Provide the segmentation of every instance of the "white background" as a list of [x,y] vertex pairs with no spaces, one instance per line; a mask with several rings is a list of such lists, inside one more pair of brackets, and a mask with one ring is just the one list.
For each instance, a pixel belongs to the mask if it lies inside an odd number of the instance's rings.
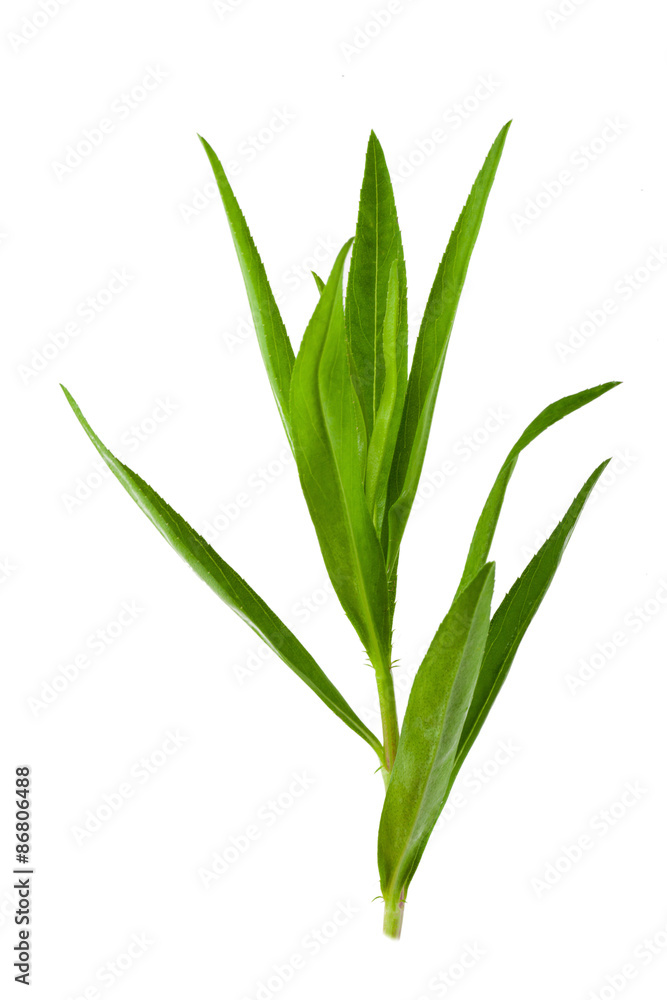
[[[405,0],[379,28],[387,3],[5,1],[2,12],[3,627],[0,979],[13,985],[13,768],[33,767],[33,997],[646,998],[663,995],[667,977],[664,601],[667,601],[664,513],[665,213],[664,34],[649,0],[569,3]],[[200,131],[236,173],[232,178],[296,344],[317,298],[306,258],[353,235],[367,136],[372,127],[382,142],[393,174],[410,175],[395,188],[407,259],[412,343],[438,260],[473,179],[500,126],[514,119],[460,306],[424,471],[440,484],[415,511],[402,548],[395,675],[402,692],[455,591],[471,532],[495,473],[521,430],[546,403],[612,378],[625,384],[548,432],[521,459],[504,510],[492,555],[498,561],[497,601],[605,456],[615,455],[614,471],[586,509],[546,600],[457,787],[460,805],[434,836],[411,889],[402,942],[384,940],[375,857],[377,823],[383,798],[373,756],[178,559],[116,483],[95,475],[96,457],[57,384],[71,390],[98,433],[201,530],[217,516],[214,544],[292,626],[354,706],[376,727],[372,673],[336,600],[326,594],[324,569],[254,339],[247,336],[244,290],[221,204],[211,193]],[[200,874],[254,823],[259,837],[206,889]],[[128,782],[132,795],[89,837],[80,828]],[[105,118],[112,124],[100,143],[76,162],[76,147]],[[562,857],[586,835],[589,847],[576,864]],[[114,625],[124,602],[136,609],[124,629]],[[184,740],[175,753],[160,751],[170,731]],[[88,322],[85,301],[91,295],[100,311]],[[330,249],[316,268],[326,275],[334,259]],[[114,640],[94,650],[98,628]],[[444,480],[435,473],[449,461],[456,473]],[[593,678],[571,690],[579,670]]]

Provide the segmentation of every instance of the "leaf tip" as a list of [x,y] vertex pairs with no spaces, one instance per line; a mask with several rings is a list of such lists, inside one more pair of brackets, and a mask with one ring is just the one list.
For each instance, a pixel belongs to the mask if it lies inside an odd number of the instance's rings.
[[75,402],[71,394],[67,388],[62,383],[58,383],[70,405],[75,405]]
[[196,134],[203,147],[210,162],[212,163],[218,160],[216,153],[206,139],[199,133]]
[[616,387],[623,383],[620,381],[610,381],[606,383],[603,383],[597,387],[597,395],[600,396],[606,393]]
[[367,159],[372,156],[374,160],[378,161],[386,166],[386,160],[382,146],[375,131],[371,130],[367,146]]
[[494,145],[499,145],[501,148],[504,147],[505,141],[511,125],[512,125],[512,119],[510,119],[500,130],[496,138]]

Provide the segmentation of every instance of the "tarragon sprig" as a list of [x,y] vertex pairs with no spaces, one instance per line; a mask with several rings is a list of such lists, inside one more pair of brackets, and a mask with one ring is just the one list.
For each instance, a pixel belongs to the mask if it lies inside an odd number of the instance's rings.
[[[343,246],[326,281],[315,274],[317,301],[296,356],[250,231],[215,151],[201,139],[216,178],[245,283],[260,349],[331,583],[376,674],[382,721],[382,738],[368,728],[303,645],[244,579],[153,489],[106,448],[65,388],[66,397],[88,436],[116,477],[170,544],[225,603],[230,606],[344,723],[374,749],[387,787],[379,826],[378,859],[387,935],[399,937],[408,888],[459,771],[504,682],[520,642],[548,588],[585,503],[605,467],[602,462],[583,485],[562,520],[494,611],[492,607],[495,564],[488,559],[505,494],[521,452],[547,428],[618,384],[611,382],[568,396],[547,407],[529,425],[508,454],[482,508],[456,594],[416,674],[400,731],[394,697],[392,643],[400,548],[419,483],[452,328],[465,278],[508,132],[509,122],[499,133],[482,166],[440,261],[421,323],[409,372],[406,269],[390,174],[379,141],[373,132],[368,145],[355,236]],[[350,246],[352,250],[346,286],[343,278]]]

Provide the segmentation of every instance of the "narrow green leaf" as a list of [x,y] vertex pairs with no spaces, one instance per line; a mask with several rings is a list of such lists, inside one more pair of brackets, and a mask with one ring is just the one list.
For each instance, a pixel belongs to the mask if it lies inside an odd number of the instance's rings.
[[[359,465],[362,482],[365,480],[365,473],[367,461],[368,449],[368,443],[366,431],[361,405],[353,386],[350,393],[354,410],[355,423],[357,428],[358,456]],[[348,366],[349,364],[349,355],[348,357]]]
[[354,246],[351,259],[345,306],[345,314],[352,375],[363,413],[369,440],[372,434],[377,412],[380,406],[385,378],[385,361],[383,349],[383,327],[392,264],[397,260],[398,274],[398,312],[395,353],[399,397],[398,420],[407,381],[407,286],[402,244],[390,175],[382,149],[375,133],[370,133],[360,198]]
[[343,312],[343,266],[351,241],[340,252],[304,335],[293,372],[290,410],[297,466],[303,490],[330,578],[343,607],[362,641],[374,665],[387,661],[389,649],[388,595],[383,555],[368,509],[364,492],[361,441],[362,436],[349,367]]
[[173,548],[227,605],[233,609],[260,637],[318,696],[330,709],[369,744],[383,761],[383,752],[380,742],[358,717],[316,662],[293,634],[257,594],[179,514],[175,511],[144,481],[110,452],[91,428],[75,401],[66,388],[62,386],[69,403],[86,433],[109,468],[126,490]]
[[[355,391],[352,395],[359,435],[359,454],[363,477],[366,466],[367,448],[367,438],[361,405]],[[311,271],[319,292],[321,296],[326,284],[321,277],[315,272]]]
[[388,565],[395,566],[401,541],[419,483],[437,396],[453,324],[471,256],[500,159],[510,123],[507,123],[497,137],[476,180],[451,236],[437,272],[426,307],[415,349],[390,480],[388,524],[389,530]]
[[494,564],[490,563],[483,568],[463,594],[457,598],[439,628],[413,682],[394,764],[392,769],[380,823],[378,846],[378,859],[383,896],[388,902],[403,899],[419,858],[441,812],[463,727],[473,695],[487,639],[494,578]]
[[394,261],[391,268],[388,285],[387,300],[383,324],[383,351],[385,374],[383,390],[368,448],[365,485],[368,504],[379,537],[385,510],[387,485],[391,467],[403,400],[399,398],[398,371],[396,353],[400,307],[400,295],[398,273],[398,262]]
[[534,617],[553,579],[563,554],[587,500],[610,459],[599,465],[577,495],[564,517],[516,581],[496,611],[491,622],[487,646],[471,705],[461,736],[456,758],[456,764],[450,782],[450,787],[478,734],[506,678],[521,640]]
[[[441,805],[441,810],[445,805],[464,760],[473,745],[506,678],[520,643],[552,581],[561,558],[587,499],[609,460],[598,467],[577,496],[562,521],[532,560],[508,593],[491,620],[487,643],[471,705],[463,727],[455,761]],[[416,855],[408,878],[408,883],[417,867],[426,842]]]
[[487,560],[501,510],[507,487],[521,452],[545,430],[567,415],[594,400],[619,384],[619,382],[610,382],[563,398],[547,407],[528,426],[513,447],[501,469],[488,497],[476,527],[459,588],[460,593]]
[[292,438],[289,422],[289,397],[291,377],[294,364],[294,353],[263,265],[243,215],[229,183],[219,158],[205,139],[199,136],[212,167],[227,217],[242,273],[260,349],[273,392],[290,443]]

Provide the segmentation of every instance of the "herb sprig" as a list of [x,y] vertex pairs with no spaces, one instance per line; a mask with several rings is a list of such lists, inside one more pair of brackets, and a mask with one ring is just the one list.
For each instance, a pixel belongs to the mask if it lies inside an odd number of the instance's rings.
[[[89,438],[119,481],[170,544],[225,603],[229,605],[343,722],[372,748],[379,760],[387,791],[379,824],[378,861],[387,935],[399,938],[408,888],[456,778],[504,682],[521,641],[550,584],[578,518],[607,462],[601,463],[584,484],[560,522],[496,609],[492,612],[495,563],[487,561],[508,485],[521,452],[547,428],[619,384],[613,381],[563,398],[544,409],[518,439],[500,470],[479,517],[456,594],[416,674],[400,730],[394,697],[392,643],[400,547],[419,483],[450,336],[466,275],[510,124],[498,134],[475,181],[439,264],[422,320],[409,373],[406,268],[390,176],[380,143],[373,132],[368,144],[355,236],[341,248],[326,282],[314,275],[319,296],[296,357],[251,234],[216,153],[200,136],[220,191],[245,284],[260,349],[331,583],[375,671],[382,719],[382,739],[368,728],[302,644],[250,586],[166,501],[104,446],[65,387],[65,395]],[[345,291],[343,269],[353,246]]]

